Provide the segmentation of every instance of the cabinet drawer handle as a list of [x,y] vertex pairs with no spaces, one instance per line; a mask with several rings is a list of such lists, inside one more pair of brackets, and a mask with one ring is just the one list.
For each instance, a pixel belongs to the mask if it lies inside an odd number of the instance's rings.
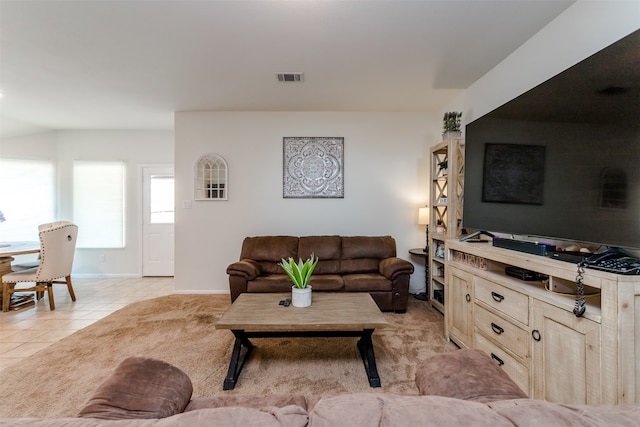
[[494,332],[499,335],[503,333],[504,333],[504,329],[496,324],[492,322],[491,323],[491,327]]
[[465,296],[466,302],[470,302],[471,300],[470,294],[466,294]]
[[492,298],[497,302],[500,302],[504,300],[504,296],[501,295],[497,293],[492,291],[491,294]]
[[532,331],[532,338],[536,341],[540,341],[541,339],[541,335],[538,329]]
[[504,361],[493,353],[491,353],[491,358],[497,362],[499,366],[503,366],[504,365]]

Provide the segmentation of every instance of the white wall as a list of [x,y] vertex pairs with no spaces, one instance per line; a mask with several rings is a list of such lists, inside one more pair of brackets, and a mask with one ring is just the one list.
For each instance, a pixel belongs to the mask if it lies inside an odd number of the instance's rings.
[[[78,277],[99,276],[139,276],[141,272],[140,261],[141,257],[140,234],[141,203],[140,166],[147,164],[173,164],[173,149],[174,137],[173,132],[163,131],[55,131],[36,135],[2,139],[0,155],[4,157],[34,158],[39,159],[45,158],[54,160],[56,164],[58,195],[57,220],[73,220],[73,198],[72,169],[74,160],[124,161],[126,165],[126,211],[125,215],[126,232],[125,241],[126,247],[121,249],[77,249],[74,261],[73,274]],[[100,262],[100,254],[104,254],[105,262]]]
[[[425,247],[424,227],[417,224],[417,210],[428,200],[428,149],[440,139],[440,117],[413,113],[264,112],[182,112],[176,114],[176,235],[175,292],[228,292],[227,265],[239,259],[242,242],[245,236],[286,234],[295,235],[337,234],[342,235],[392,235],[396,240],[398,256],[411,260],[407,251],[413,247]],[[344,137],[344,171],[345,195],[343,199],[284,199],[282,192],[282,162],[283,138],[298,136]],[[197,158],[208,153],[215,153],[226,159],[229,169],[229,201],[193,201],[193,168]],[[413,259],[416,269],[411,281],[412,292],[423,290],[425,286],[423,260]],[[183,201],[192,203],[192,209],[182,209]]]
[[447,106],[446,111],[463,111],[463,123],[469,123],[474,120],[563,71],[618,40],[640,28],[640,1],[636,0],[579,0],[485,75],[470,86],[466,91]]
[[50,160],[54,161],[57,157],[57,145],[56,132],[51,131],[28,135],[21,137],[5,138],[0,141],[0,157]]

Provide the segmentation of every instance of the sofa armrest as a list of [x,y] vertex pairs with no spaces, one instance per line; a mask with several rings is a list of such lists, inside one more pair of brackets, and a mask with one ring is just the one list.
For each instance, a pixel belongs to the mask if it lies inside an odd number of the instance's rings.
[[103,382],[79,413],[78,417],[110,420],[131,419],[149,419],[164,418],[183,412],[190,400],[193,390],[192,382],[185,372],[166,362],[151,358],[139,356],[133,356],[125,359],[120,363],[112,374]]
[[436,395],[466,400],[471,400],[483,403],[501,400],[518,399],[527,398],[527,396],[502,368],[497,365],[486,353],[478,349],[460,349],[452,352],[440,353],[432,356],[425,361],[417,368],[415,378],[417,387],[420,395]]
[[403,259],[395,257],[392,257],[381,260],[379,267],[379,270],[382,275],[391,280],[394,280],[398,277],[402,275],[409,275],[413,273],[414,267],[412,263]]
[[261,274],[261,267],[256,261],[248,259],[244,259],[237,262],[230,264],[227,268],[226,272],[231,276],[240,276],[247,280],[253,280]]

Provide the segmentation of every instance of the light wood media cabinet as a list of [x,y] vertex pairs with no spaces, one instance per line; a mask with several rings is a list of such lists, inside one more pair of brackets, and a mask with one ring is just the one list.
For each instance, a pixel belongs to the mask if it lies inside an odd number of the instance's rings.
[[[587,269],[583,276],[587,297],[587,308],[584,316],[578,319],[573,313],[577,266],[571,263],[495,247],[489,243],[470,243],[448,238],[446,242],[445,318],[445,336],[461,347],[480,348],[490,355],[530,397],[568,404],[607,404],[640,403],[640,276],[625,276]],[[526,281],[505,274],[506,266],[515,266],[548,276],[548,280]]]

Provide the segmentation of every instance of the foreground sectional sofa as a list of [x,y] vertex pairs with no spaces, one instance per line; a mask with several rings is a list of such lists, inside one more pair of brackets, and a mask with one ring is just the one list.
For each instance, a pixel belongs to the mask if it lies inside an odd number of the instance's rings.
[[306,260],[313,253],[319,260],[310,282],[313,291],[322,291],[369,292],[382,311],[405,312],[407,308],[410,276],[414,270],[413,264],[396,256],[396,243],[392,236],[331,236],[268,236],[246,237],[243,242],[239,261],[228,266],[229,283],[232,303],[243,292],[290,292],[292,283],[279,264],[282,259]]
[[507,375],[481,350],[470,349],[435,355],[427,360],[416,370],[416,384],[420,395],[401,395],[385,393],[359,393],[322,397],[308,397],[297,395],[247,396],[232,394],[206,398],[190,399],[193,389],[189,377],[177,368],[162,361],[140,357],[132,357],[124,360],[92,396],[76,418],[54,419],[0,419],[1,426],[114,426],[146,427],[193,426],[355,427],[488,426],[550,427],[555,426],[639,426],[640,422],[640,405],[608,406],[564,405],[529,399]]

